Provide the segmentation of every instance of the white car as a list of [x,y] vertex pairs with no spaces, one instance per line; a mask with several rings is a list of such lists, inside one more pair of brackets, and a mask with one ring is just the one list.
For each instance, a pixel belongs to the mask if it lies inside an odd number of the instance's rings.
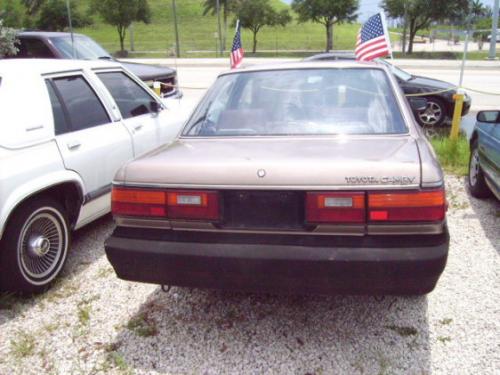
[[31,292],[43,291],[60,272],[66,260],[72,230],[80,228],[110,211],[111,182],[117,170],[127,161],[167,143],[176,137],[187,114],[174,100],[166,104],[140,80],[118,63],[94,61],[48,60],[2,60],[0,64],[0,290]]

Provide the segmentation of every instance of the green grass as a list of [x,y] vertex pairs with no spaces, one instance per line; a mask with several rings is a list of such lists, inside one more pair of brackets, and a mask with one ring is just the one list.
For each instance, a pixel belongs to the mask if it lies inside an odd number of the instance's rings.
[[[211,15],[203,16],[203,0],[183,0],[177,2],[177,6],[181,51],[181,57],[215,57],[216,40],[214,34],[217,30],[217,18]],[[321,51],[325,48],[326,38],[324,25],[311,23],[298,24],[295,20],[285,27],[265,27],[258,33],[258,50],[268,50],[273,52],[281,50],[302,50]],[[135,50],[144,52],[155,51],[165,56],[173,54],[175,44],[174,29],[171,2],[163,0],[149,0],[152,11],[152,22],[148,25],[141,23],[134,23],[134,30]],[[119,51],[119,39],[115,28],[104,23],[95,16],[95,24],[89,27],[79,29],[75,31],[88,35],[94,39],[110,52]],[[353,49],[360,24],[346,24],[334,27],[334,49]],[[247,51],[251,51],[252,35],[248,30],[243,30],[242,37],[244,47]],[[290,7],[279,0],[272,0],[276,9]],[[230,24],[228,31],[228,39],[226,43],[229,47],[233,36],[233,28]],[[79,5],[84,11],[87,7],[88,0],[82,0]],[[129,36],[127,33],[126,48],[130,48]],[[202,53],[193,51],[213,51],[210,53]]]
[[23,331],[19,331],[16,336],[16,338],[11,340],[11,352],[15,358],[24,358],[33,355],[35,350],[36,342],[34,336],[28,333]]
[[468,166],[470,153],[468,140],[464,136],[460,136],[457,140],[454,141],[447,137],[437,137],[430,140],[442,166],[446,172],[462,176],[466,176],[468,173]]
[[[457,60],[461,61],[463,57],[463,52],[454,52],[442,51],[440,52],[416,52],[409,54],[404,55],[400,52],[394,52],[394,58],[411,59],[436,59],[453,60]],[[489,52],[486,47],[484,51],[472,51],[467,54],[467,60],[485,60],[488,58]],[[500,54],[500,49],[497,49],[497,58]]]

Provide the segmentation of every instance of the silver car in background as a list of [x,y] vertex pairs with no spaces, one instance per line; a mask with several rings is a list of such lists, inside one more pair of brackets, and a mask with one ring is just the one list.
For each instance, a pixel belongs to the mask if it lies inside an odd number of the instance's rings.
[[[449,244],[443,174],[431,147],[414,120],[410,106],[387,68],[379,65],[350,62],[318,62],[267,66],[222,74],[198,106],[176,141],[125,165],[115,177],[112,195],[112,209],[118,226],[106,243],[106,254],[121,279],[168,285],[259,291],[310,293],[425,294],[433,290],[446,264]],[[426,104],[415,100],[413,110],[420,110]]]

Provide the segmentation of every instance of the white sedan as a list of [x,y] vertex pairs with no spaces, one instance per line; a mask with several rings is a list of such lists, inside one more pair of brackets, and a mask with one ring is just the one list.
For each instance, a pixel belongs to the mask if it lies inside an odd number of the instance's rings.
[[13,291],[38,292],[45,289],[63,268],[69,247],[71,230],[80,228],[110,211],[111,182],[117,170],[127,161],[169,142],[175,138],[187,114],[176,101],[164,102],[149,89],[144,83],[118,63],[95,61],[43,60],[0,60],[0,289]]

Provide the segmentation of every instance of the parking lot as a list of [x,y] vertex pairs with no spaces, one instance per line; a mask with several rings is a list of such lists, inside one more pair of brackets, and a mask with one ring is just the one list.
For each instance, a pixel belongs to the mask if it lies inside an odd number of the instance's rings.
[[[500,203],[492,199],[482,201],[469,197],[463,178],[447,176],[447,191],[449,203],[448,221],[451,238],[450,254],[447,267],[434,292],[422,297],[316,296],[312,297],[220,292],[174,288],[165,294],[159,286],[125,282],[117,279],[104,254],[103,242],[115,227],[109,215],[74,233],[71,253],[62,276],[50,291],[34,298],[3,296],[0,300],[0,374],[80,374],[115,373],[159,374],[199,373],[203,374],[248,373],[317,374],[349,373],[360,374],[449,374],[496,374],[500,369],[499,324],[500,308]],[[179,76],[186,98],[194,101],[204,93],[197,88],[208,87],[222,67],[179,67]],[[481,71],[472,71],[467,77],[466,86],[500,88],[500,75]],[[473,93],[474,110],[493,107],[494,101]],[[425,70],[426,75],[451,81],[457,71]],[[408,69],[413,73],[424,74],[424,70]]]

